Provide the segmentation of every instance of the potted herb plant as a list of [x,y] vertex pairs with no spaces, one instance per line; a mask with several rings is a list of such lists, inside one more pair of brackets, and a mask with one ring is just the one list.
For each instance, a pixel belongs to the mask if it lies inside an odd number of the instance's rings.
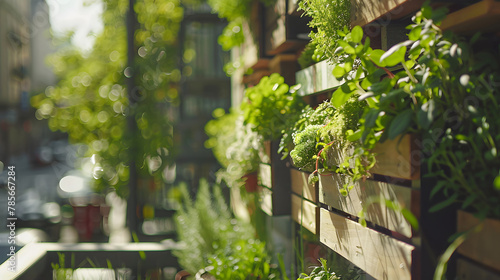
[[223,180],[230,186],[235,187],[244,186],[250,192],[256,191],[257,187],[257,171],[261,162],[266,160],[261,138],[250,126],[243,123],[243,118],[239,110],[233,109],[227,114],[221,109],[216,109],[213,113],[215,118],[207,123],[205,130],[209,137],[204,146],[211,149],[222,167],[218,174],[219,180]]

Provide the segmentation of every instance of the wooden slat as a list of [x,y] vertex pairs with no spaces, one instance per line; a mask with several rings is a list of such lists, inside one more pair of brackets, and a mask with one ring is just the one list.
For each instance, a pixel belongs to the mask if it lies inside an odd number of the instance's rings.
[[[481,231],[471,234],[467,239],[457,250],[461,254],[484,265],[500,271],[500,244],[498,240],[500,236],[500,220],[490,219],[486,219],[482,227]],[[482,222],[480,221],[471,214],[461,210],[457,212],[457,232],[463,232],[473,228]]]
[[299,16],[281,15],[271,24],[266,27],[264,38],[266,54],[271,56],[274,55],[298,50],[304,47],[308,42],[307,36],[310,31],[310,29],[307,24],[308,20],[305,18]]
[[259,192],[259,197],[260,207],[264,213],[265,212],[268,215],[272,216],[273,215],[272,190],[269,189],[265,187],[261,187],[261,189]]
[[255,42],[251,29],[250,24],[244,21],[242,27],[242,29],[245,39],[244,43],[238,48],[238,52],[234,55],[237,57],[241,56],[243,59],[243,63],[242,68],[246,69],[250,68],[255,65],[256,65],[259,59],[259,48],[257,42]]
[[500,273],[495,272],[484,268],[460,257],[457,261],[457,280],[472,280],[485,279],[496,280],[500,279]]
[[270,188],[272,188],[272,179],[271,166],[268,164],[260,164],[259,167],[259,173],[260,185],[263,186]]
[[313,185],[309,184],[308,181],[309,173],[302,172],[295,169],[291,169],[290,172],[291,180],[292,192],[309,200],[313,202],[317,202],[317,188]]
[[319,202],[320,202],[354,216],[358,216],[365,206],[365,218],[366,220],[395,232],[397,232],[409,238],[413,235],[411,226],[401,213],[388,208],[384,203],[372,203],[368,206],[369,200],[380,199],[381,201],[388,200],[399,203],[399,205],[407,209],[411,209],[413,204],[418,203],[418,201],[412,201],[412,189],[387,183],[370,180],[356,182],[353,189],[349,192],[347,196],[343,196],[340,192],[348,178],[344,175],[338,174],[333,174],[330,176],[320,176],[319,189]]
[[297,54],[280,54],[272,58],[269,64],[269,68],[271,72],[276,73],[280,73],[281,76],[284,77],[285,81],[288,85],[296,85],[296,71],[299,70],[299,65],[297,62]]
[[351,26],[358,25],[363,26],[376,20],[384,16],[385,17],[384,22],[386,22],[395,19],[401,18],[417,10],[421,7],[425,0],[351,0]]
[[400,280],[411,279],[412,264],[414,247],[368,228],[366,228],[357,223],[321,208],[320,213],[320,241],[375,278],[391,280],[396,279]]
[[299,6],[298,4],[299,0],[288,0],[287,7],[287,13],[291,15],[297,15],[299,16],[303,13],[299,12],[298,11]]
[[301,88],[296,92],[301,96],[305,96],[323,91],[332,90],[336,87],[340,86],[344,82],[336,80],[332,73],[334,66],[330,63],[326,61],[322,61],[304,69],[296,73],[296,80],[298,84],[301,84]]
[[394,140],[388,140],[382,143],[377,144],[373,152],[376,152],[376,164],[370,171],[370,172],[383,175],[412,180],[419,179],[420,175],[420,152],[415,146],[416,141],[415,136],[408,134],[402,136],[402,138],[398,138]]
[[286,15],[287,11],[286,10],[287,0],[276,0],[274,4],[264,8],[265,16],[265,27],[268,28],[272,28],[274,24],[277,20],[279,18]]
[[317,219],[319,212],[319,207],[316,205],[294,194],[291,195],[292,204],[292,208],[291,213],[292,213],[292,217],[297,223],[301,225],[312,233],[317,234]]
[[[369,172],[373,174],[376,174],[409,180],[416,180],[420,178],[420,152],[416,145],[417,141],[413,135],[406,134],[393,140],[387,140],[376,145],[373,151],[376,155],[376,164]],[[351,148],[346,151],[341,151],[337,149],[328,149],[327,152],[329,164],[330,166],[339,165],[343,163],[347,157],[353,154],[355,148]],[[351,167],[355,167],[353,159],[350,163]]]
[[442,21],[441,28],[444,30],[450,30],[462,34],[471,35],[478,31],[485,32],[494,32],[500,30],[500,2],[492,0],[484,0],[466,7],[450,14]]

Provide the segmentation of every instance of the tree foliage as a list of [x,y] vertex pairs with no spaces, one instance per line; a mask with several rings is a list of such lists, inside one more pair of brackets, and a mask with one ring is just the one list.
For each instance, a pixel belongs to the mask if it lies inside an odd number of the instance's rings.
[[[178,93],[176,84],[180,79],[180,72],[177,68],[177,36],[183,13],[179,0],[146,0],[138,2],[135,7],[139,24],[135,34],[135,43],[137,50],[135,69],[127,69],[126,18],[128,7],[128,0],[103,0],[104,9],[102,16],[104,28],[101,34],[97,35],[93,49],[87,53],[82,53],[78,48],[66,45],[48,59],[60,81],[54,86],[49,88],[32,98],[32,105],[37,109],[36,113],[37,119],[48,119],[50,129],[66,132],[73,143],[82,143],[89,147],[86,156],[93,156],[94,174],[98,189],[113,187],[123,196],[127,195],[125,186],[128,182],[130,160],[135,160],[139,173],[144,176],[152,175],[161,180],[162,171],[171,163],[173,152],[172,125],[167,113],[168,107],[176,104]],[[132,91],[132,102],[129,103],[125,82],[125,75],[133,75],[136,86]],[[139,131],[133,134],[129,133],[127,127],[128,116],[134,116]]]

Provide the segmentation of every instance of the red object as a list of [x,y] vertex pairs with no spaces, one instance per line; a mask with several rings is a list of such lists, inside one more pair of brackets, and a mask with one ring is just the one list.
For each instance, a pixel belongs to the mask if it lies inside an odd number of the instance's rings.
[[94,233],[100,230],[102,217],[101,210],[99,205],[88,205],[84,206],[73,206],[74,214],[74,225],[78,233],[80,241],[91,241]]
[[252,172],[254,173],[247,174],[243,176],[243,178],[245,181],[245,188],[247,192],[256,192],[258,189],[258,179],[257,172]]

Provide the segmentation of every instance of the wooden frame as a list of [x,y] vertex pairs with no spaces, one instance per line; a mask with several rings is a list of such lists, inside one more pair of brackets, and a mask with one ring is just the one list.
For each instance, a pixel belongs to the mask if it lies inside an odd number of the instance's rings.
[[[420,178],[420,151],[418,148],[418,140],[415,136],[408,134],[397,137],[399,138],[385,141],[376,145],[373,151],[376,155],[376,162],[370,173],[375,174],[408,180],[416,180]],[[354,153],[354,149],[351,149],[346,152],[333,149],[328,149],[327,151],[329,164],[331,166],[342,164],[346,158]],[[353,161],[350,166],[354,166]]]
[[399,280],[412,279],[413,260],[415,259],[415,247],[368,228],[364,227],[357,223],[321,208],[320,213],[320,241],[372,276],[377,279],[397,279]]
[[301,96],[305,96],[322,92],[329,90],[332,90],[336,87],[340,86],[344,82],[336,80],[332,73],[335,66],[328,62],[329,61],[324,60],[306,68],[296,72],[296,81],[301,84],[301,88],[296,92]]
[[291,194],[292,207],[291,214],[294,221],[301,225],[308,230],[314,234],[318,234],[319,230],[319,212],[320,208],[315,204],[295,194]]
[[479,31],[484,32],[496,32],[500,30],[500,2],[493,0],[483,0],[481,1],[449,14],[442,22],[441,27],[444,30],[450,30],[457,33],[469,35]]
[[288,0],[277,0],[275,5],[268,7],[265,11],[264,37],[265,51],[266,55],[274,55],[292,51],[296,51],[304,47],[309,41],[308,35],[311,29],[308,25],[309,18],[296,15],[294,8],[297,8],[296,4]]
[[487,219],[483,222],[473,216],[473,215],[462,210],[458,210],[457,213],[457,232],[464,232],[474,228],[482,223],[481,229],[477,232],[472,232],[461,246],[457,250],[460,254],[486,267],[496,270],[500,279],[500,244],[498,241],[500,234],[500,220],[492,219]]
[[419,192],[410,188],[372,180],[361,181],[353,184],[353,189],[349,191],[348,196],[343,196],[340,191],[348,179],[345,175],[339,174],[332,174],[329,176],[320,176],[319,189],[319,202],[356,217],[363,211],[366,221],[373,223],[398,233],[408,238],[412,238],[414,234],[413,230],[409,222],[405,218],[401,212],[392,209],[386,205],[385,200],[390,200],[394,202],[399,206],[411,210],[414,214],[418,216],[419,204]]
[[425,0],[351,0],[351,26],[355,26],[357,25],[364,26],[382,17],[385,17],[384,21],[388,21],[401,18],[420,9]]
[[313,184],[309,184],[308,181],[309,173],[304,172],[294,169],[290,170],[292,192],[299,196],[304,198],[314,203],[318,202],[318,188]]

